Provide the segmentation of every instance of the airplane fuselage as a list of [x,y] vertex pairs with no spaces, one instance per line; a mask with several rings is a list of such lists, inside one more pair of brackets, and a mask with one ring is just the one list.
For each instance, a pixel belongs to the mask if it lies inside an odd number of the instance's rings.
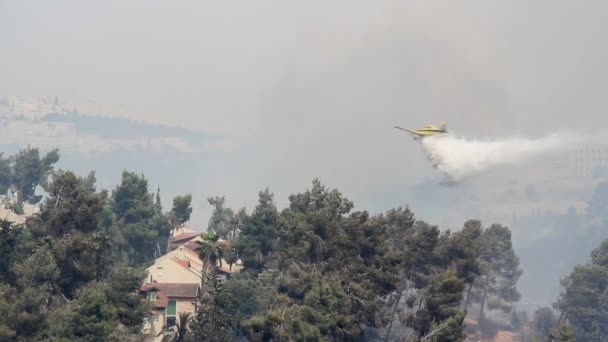
[[421,138],[425,137],[438,135],[443,134],[448,132],[445,128],[445,123],[439,126],[431,125],[429,125],[425,126],[421,128],[415,129],[408,129],[395,126],[395,128],[406,131],[412,134],[417,138]]
[[411,133],[416,134],[422,136],[426,136],[435,135],[445,133],[448,131],[437,129],[423,129],[425,128],[421,129],[409,130]]

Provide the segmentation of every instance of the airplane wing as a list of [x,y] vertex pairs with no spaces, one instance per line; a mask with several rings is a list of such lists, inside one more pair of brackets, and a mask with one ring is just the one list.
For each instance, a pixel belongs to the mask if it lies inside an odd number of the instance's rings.
[[412,130],[403,128],[398,126],[394,126],[394,128],[402,130],[410,133],[415,135],[419,135],[418,133]]

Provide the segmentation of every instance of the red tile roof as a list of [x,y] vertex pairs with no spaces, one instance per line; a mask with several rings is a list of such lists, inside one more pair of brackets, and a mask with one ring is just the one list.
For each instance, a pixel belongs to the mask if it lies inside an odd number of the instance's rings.
[[197,252],[197,248],[198,249],[200,245],[194,241],[189,241],[183,245],[185,246],[184,247],[189,250],[193,252]]
[[172,260],[184,267],[187,268],[191,267],[190,266],[190,261],[188,260],[184,260],[173,257]]
[[179,235],[172,238],[171,241],[173,243],[190,240],[194,238],[200,234],[194,233],[183,233]]
[[173,250],[177,248],[181,245],[187,243],[192,242],[191,240],[197,237],[200,234],[194,233],[183,233],[173,238],[169,241],[169,250]]
[[193,299],[197,298],[199,286],[198,284],[187,284],[165,283],[146,283],[141,286],[140,292],[145,293],[155,291],[157,299],[154,306],[158,308],[163,308],[167,307],[169,298],[189,298]]
[[[201,241],[188,241],[185,243],[183,243],[183,246],[188,249],[192,251],[196,252],[197,250],[201,245],[205,243],[205,240]],[[223,247],[230,248],[231,246],[231,241],[225,240],[218,240],[217,244]]]

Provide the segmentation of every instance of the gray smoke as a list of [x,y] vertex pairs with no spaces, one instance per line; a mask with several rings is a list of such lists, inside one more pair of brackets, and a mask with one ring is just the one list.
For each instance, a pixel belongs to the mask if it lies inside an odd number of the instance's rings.
[[556,133],[538,139],[520,138],[508,138],[500,140],[487,141],[470,139],[449,135],[429,137],[422,139],[422,144],[428,157],[436,168],[446,176],[445,183],[456,183],[466,178],[486,171],[494,167],[502,165],[520,165],[536,157],[553,153],[560,152],[578,145],[580,139],[566,133]]

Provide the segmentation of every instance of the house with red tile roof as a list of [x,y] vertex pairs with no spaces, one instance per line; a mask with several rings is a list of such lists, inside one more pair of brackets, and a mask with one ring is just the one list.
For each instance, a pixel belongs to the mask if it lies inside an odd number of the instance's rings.
[[196,233],[191,233],[185,232],[187,233],[182,233],[173,237],[169,240],[168,250],[171,251],[177,248],[181,245],[185,244],[194,239],[200,234]]
[[200,284],[201,280],[201,273],[203,266],[203,262],[200,258],[197,253],[190,250],[182,246],[156,259],[153,265],[147,269],[148,276],[146,282],[149,283],[181,283]]
[[140,289],[140,294],[146,298],[154,307],[144,327],[143,331],[145,335],[144,342],[154,342],[161,341],[165,331],[179,323],[179,313],[191,313],[194,317],[196,310],[196,305],[199,294],[200,288],[199,284],[163,283],[149,283],[143,285]]
[[204,264],[197,253],[182,246],[179,247],[156,259],[153,265],[148,268],[146,282],[140,289],[140,293],[150,301],[154,303],[154,308],[148,317],[144,330],[145,342],[161,342],[165,332],[178,323],[180,312],[189,312],[194,317],[196,310],[196,304],[201,282],[201,272]]
[[[200,287],[202,277],[203,261],[196,251],[200,245],[199,241],[203,241],[199,235],[186,232],[175,236],[172,242],[176,244],[168,253],[156,259],[154,263],[147,270],[147,278],[145,284],[140,289],[140,293],[153,302],[155,306],[148,319],[145,327],[146,341],[161,341],[165,331],[177,322],[180,312],[190,312],[194,317],[196,306],[196,296]],[[238,272],[243,267],[238,263],[230,266],[223,258],[221,264],[218,259],[218,279],[227,280],[234,272]],[[222,240],[222,242],[229,246],[229,242]]]

